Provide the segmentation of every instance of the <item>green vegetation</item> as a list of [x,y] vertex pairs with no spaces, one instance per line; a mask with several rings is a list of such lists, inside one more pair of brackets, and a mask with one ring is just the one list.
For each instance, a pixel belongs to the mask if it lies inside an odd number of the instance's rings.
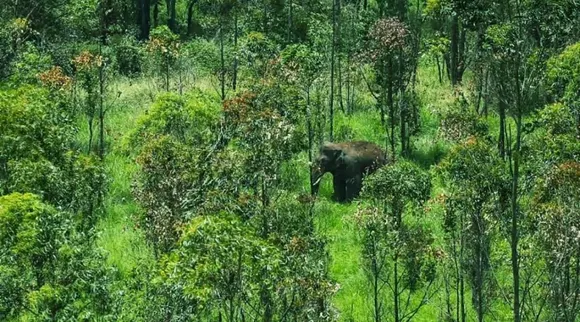
[[[580,310],[580,3],[572,0],[425,0],[263,0],[259,1],[207,0],[128,1],[10,0],[0,6],[0,321],[462,321],[577,321]],[[365,178],[360,196],[350,203],[334,202],[332,174],[324,175],[317,195],[312,194],[319,147],[326,141],[346,142],[359,140],[379,144],[390,162]]]

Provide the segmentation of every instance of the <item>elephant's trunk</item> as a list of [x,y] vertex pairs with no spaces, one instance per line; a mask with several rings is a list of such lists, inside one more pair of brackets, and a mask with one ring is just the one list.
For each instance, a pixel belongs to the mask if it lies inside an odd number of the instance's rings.
[[313,195],[317,195],[319,190],[320,184],[321,179],[325,172],[318,166],[314,166],[312,169],[311,174],[311,194]]

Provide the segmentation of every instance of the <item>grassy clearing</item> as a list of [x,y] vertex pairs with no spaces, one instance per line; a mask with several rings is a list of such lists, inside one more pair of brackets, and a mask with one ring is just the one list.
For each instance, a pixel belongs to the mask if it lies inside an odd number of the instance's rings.
[[134,218],[140,210],[133,198],[131,191],[132,179],[138,168],[133,159],[124,153],[122,144],[124,136],[135,126],[137,118],[146,111],[151,101],[151,87],[150,80],[145,79],[133,80],[121,79],[111,86],[119,95],[108,103],[110,107],[106,125],[107,134],[110,140],[109,153],[106,158],[105,165],[109,180],[109,188],[105,205],[106,214],[99,223],[100,237],[97,243],[108,252],[108,261],[119,269],[121,273],[128,273],[138,265],[148,262],[153,261],[153,255],[151,249],[147,246],[143,234],[136,226]]

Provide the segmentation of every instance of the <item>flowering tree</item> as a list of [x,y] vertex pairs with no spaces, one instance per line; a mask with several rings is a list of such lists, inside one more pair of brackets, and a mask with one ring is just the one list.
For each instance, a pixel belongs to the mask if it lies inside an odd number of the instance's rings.
[[[368,34],[368,49],[362,55],[373,63],[375,74],[375,83],[378,88],[378,94],[372,93],[377,98],[381,114],[381,121],[386,127],[386,113],[387,109],[389,120],[387,146],[390,146],[392,154],[396,155],[395,129],[398,123],[400,127],[402,148],[403,154],[409,152],[407,127],[409,123],[407,118],[410,114],[403,101],[402,93],[405,92],[413,71],[407,58],[413,56],[406,53],[409,48],[408,44],[410,33],[406,25],[396,18],[380,19],[372,26]],[[398,96],[401,104],[395,104],[395,96]],[[397,109],[398,105],[402,108]]]

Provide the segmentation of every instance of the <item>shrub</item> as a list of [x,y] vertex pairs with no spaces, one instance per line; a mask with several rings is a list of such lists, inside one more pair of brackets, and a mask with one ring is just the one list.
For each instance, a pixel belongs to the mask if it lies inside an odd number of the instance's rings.
[[145,143],[157,137],[165,135],[170,135],[184,143],[191,144],[198,146],[209,143],[214,136],[220,119],[221,108],[217,100],[200,90],[196,89],[182,96],[172,93],[163,94],[158,97],[150,110],[137,121],[137,127],[133,132],[129,134],[127,143],[133,148],[139,148]]
[[0,194],[8,194],[12,192],[30,192],[38,194],[46,202],[82,214],[80,221],[87,228],[92,227],[99,197],[104,191],[105,180],[104,171],[99,163],[91,157],[83,157],[75,149],[75,128],[73,124],[73,116],[66,101],[59,101],[46,89],[30,86],[25,86],[10,90],[0,91],[0,104],[4,109],[0,116]]
[[115,321],[114,295],[112,291],[113,271],[103,265],[105,257],[87,243],[83,234],[79,234],[74,228],[72,214],[58,211],[54,208],[41,202],[40,197],[30,194],[15,193],[0,197],[0,274],[0,318],[5,319],[25,320],[32,319],[58,321],[80,320],[87,316],[98,316],[106,321]]
[[142,70],[143,59],[143,55],[140,47],[130,44],[122,44],[115,47],[115,55],[117,67],[120,74],[125,76],[132,77],[138,76]]

